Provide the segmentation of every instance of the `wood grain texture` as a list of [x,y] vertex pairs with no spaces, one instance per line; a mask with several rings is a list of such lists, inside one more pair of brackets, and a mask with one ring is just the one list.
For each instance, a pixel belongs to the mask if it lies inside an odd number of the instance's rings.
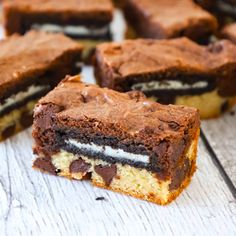
[[236,106],[233,111],[226,114],[220,118],[202,122],[202,129],[205,135],[218,158],[225,171],[232,181],[236,188]]
[[[68,235],[174,235],[236,235],[236,204],[231,193],[227,187],[219,172],[211,160],[201,141],[198,160],[198,170],[189,188],[173,203],[165,207],[160,206],[91,186],[89,182],[71,181],[58,177],[51,176],[32,170],[31,166],[33,158],[31,147],[32,143],[30,129],[0,144],[1,161],[0,182],[0,223],[1,235]],[[105,201],[96,201],[96,197],[104,197]]]

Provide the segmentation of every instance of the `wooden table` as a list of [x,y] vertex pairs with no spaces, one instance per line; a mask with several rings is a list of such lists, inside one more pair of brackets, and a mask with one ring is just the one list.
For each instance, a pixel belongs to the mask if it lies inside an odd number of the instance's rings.
[[[34,158],[31,147],[32,145],[31,130],[29,129],[0,144],[0,154],[1,158],[0,171],[0,235],[4,236],[29,235],[86,235],[90,236],[97,235],[101,236],[106,235],[112,236],[121,235],[225,235],[236,235],[236,152],[236,114],[226,113],[222,118],[202,122],[202,133],[199,145],[198,160],[198,169],[190,185],[176,201],[165,207],[139,200],[120,194],[93,187],[87,182],[69,181],[65,179],[48,175],[32,170],[31,166]],[[83,69],[84,81],[93,82],[93,76],[92,69],[88,67]],[[123,23],[122,19],[118,13],[113,28],[117,28],[119,33],[123,33]],[[96,200],[97,197],[104,197],[104,200]],[[119,40],[120,34],[115,38]]]

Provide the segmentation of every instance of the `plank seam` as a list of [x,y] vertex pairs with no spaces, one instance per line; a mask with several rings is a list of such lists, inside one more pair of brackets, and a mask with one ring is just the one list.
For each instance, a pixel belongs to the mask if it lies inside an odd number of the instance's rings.
[[210,143],[207,138],[202,129],[200,135],[203,142],[209,154],[213,161],[213,162],[219,171],[224,180],[233,196],[236,200],[236,189],[232,181],[226,172],[220,161],[217,156]]

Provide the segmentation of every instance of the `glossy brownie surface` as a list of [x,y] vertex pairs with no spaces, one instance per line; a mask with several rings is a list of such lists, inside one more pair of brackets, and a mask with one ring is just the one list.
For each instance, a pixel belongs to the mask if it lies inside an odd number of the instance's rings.
[[125,6],[126,17],[131,25],[135,30],[139,36],[147,38],[156,38],[160,39],[178,37],[182,36],[186,36],[190,38],[198,40],[200,36],[202,38],[212,33],[216,30],[217,26],[217,22],[214,16],[204,10],[198,5],[191,0],[127,0],[126,7]]
[[133,84],[139,82],[146,82],[154,80],[173,79],[189,83],[200,81],[208,81],[209,83],[214,83],[218,86],[219,92],[222,96],[230,96],[236,94],[235,84],[236,84],[235,76],[236,64],[236,48],[234,44],[229,41],[225,40],[217,42],[208,46],[201,46],[186,38],[168,40],[129,40],[119,43],[105,43],[98,46],[96,51],[95,72],[99,85],[122,91],[126,91]]
[[[114,148],[118,148],[128,152],[150,156],[150,164],[146,167],[152,170],[159,171],[164,175],[168,175],[177,164],[194,138],[199,127],[199,115],[196,109],[187,107],[170,105],[166,106],[151,101],[145,98],[143,94],[139,92],[120,93],[106,88],[100,88],[94,85],[88,85],[80,82],[78,77],[69,77],[45,97],[41,99],[35,109],[33,135],[36,141],[35,153],[50,156],[62,149],[72,152],[76,152],[76,150],[65,144],[65,140],[71,139],[75,139],[83,143],[95,143],[98,145],[108,145]],[[111,158],[107,158],[112,162]]]
[[[32,31],[23,36],[16,35],[0,41],[0,68],[1,72],[0,87],[0,99],[2,100],[12,94],[17,92],[35,82],[40,84],[43,79],[47,79],[48,83],[56,84],[59,81],[55,77],[65,76],[65,73],[71,73],[75,62],[79,60],[82,50],[82,46],[78,43],[60,34],[52,34]],[[56,67],[58,71],[54,71]],[[54,78],[56,82],[53,82]],[[67,66],[67,68],[63,67]]]

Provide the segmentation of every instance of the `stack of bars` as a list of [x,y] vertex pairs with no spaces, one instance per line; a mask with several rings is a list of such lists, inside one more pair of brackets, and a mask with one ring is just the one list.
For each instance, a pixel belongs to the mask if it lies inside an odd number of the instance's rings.
[[[197,149],[200,126],[200,118],[213,118],[232,108],[236,102],[236,23],[227,24],[236,19],[235,0],[112,0],[69,0],[65,1],[51,0],[5,0],[3,6],[3,15],[5,34],[8,38],[0,42],[0,67],[1,73],[0,88],[0,141],[33,124],[34,152],[37,156],[33,165],[35,169],[55,175],[78,180],[89,179],[96,186],[127,194],[145,200],[164,205],[175,199],[190,182],[196,168]],[[107,42],[112,40],[111,24],[114,12],[113,3],[121,8],[127,23],[126,38],[132,38],[119,42]],[[82,83],[78,74],[81,69],[81,60],[91,63],[93,57],[95,78],[99,86]],[[223,40],[219,38],[224,38],[232,40]]]
[[196,109],[173,105],[165,106],[149,100],[140,92],[121,93],[94,85],[82,84],[79,77],[67,77],[61,84],[37,103],[34,115],[33,136],[35,140],[34,152],[39,156],[34,163],[34,168],[56,175],[79,180],[89,177],[94,185],[120,192],[149,201],[164,205],[175,199],[188,184],[196,168],[196,155],[199,132],[199,115]]

